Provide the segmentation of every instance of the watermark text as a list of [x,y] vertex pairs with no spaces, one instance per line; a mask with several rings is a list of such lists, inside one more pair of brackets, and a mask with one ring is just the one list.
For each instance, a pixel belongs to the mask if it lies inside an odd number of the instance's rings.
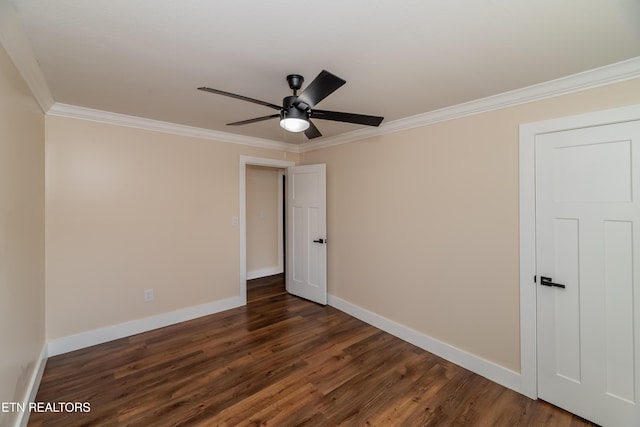
[[43,412],[56,413],[65,413],[80,412],[87,413],[91,411],[91,406],[90,402],[31,402],[27,403],[17,402],[0,402],[0,412],[3,413],[28,412],[33,413]]

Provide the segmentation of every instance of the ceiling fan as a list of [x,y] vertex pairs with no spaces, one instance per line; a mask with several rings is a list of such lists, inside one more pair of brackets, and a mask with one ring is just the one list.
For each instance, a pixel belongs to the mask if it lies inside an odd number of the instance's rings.
[[347,82],[323,69],[319,74],[305,89],[299,96],[297,92],[301,89],[304,79],[301,75],[291,74],[286,77],[289,86],[293,91],[293,95],[283,98],[282,106],[232,93],[206,87],[199,87],[198,90],[209,92],[242,100],[265,106],[279,111],[279,113],[231,123],[226,124],[232,126],[249,124],[279,117],[281,127],[292,132],[303,132],[309,140],[322,136],[320,132],[310,119],[313,118],[359,124],[378,127],[383,120],[383,117],[314,109],[313,107]]

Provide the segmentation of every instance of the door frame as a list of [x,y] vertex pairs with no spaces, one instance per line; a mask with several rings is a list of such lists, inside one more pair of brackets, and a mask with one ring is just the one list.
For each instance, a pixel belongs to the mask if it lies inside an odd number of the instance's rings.
[[[247,156],[241,155],[239,163],[239,225],[240,267],[240,293],[241,305],[246,305],[247,301],[247,293],[246,284],[247,280],[246,263],[246,193],[246,169],[247,165],[270,167],[284,169],[284,175],[286,178],[286,169],[291,166],[295,166],[295,162],[291,161]],[[279,254],[280,260],[283,254]],[[279,206],[282,206],[279,200]],[[283,226],[280,223],[279,227]]]
[[520,293],[520,315],[521,393],[533,399],[538,398],[537,381],[537,347],[536,334],[537,286],[533,279],[536,275],[536,231],[535,222],[536,218],[535,155],[535,142],[538,135],[582,128],[640,120],[640,104],[566,117],[519,125],[519,189],[520,275],[519,279]]

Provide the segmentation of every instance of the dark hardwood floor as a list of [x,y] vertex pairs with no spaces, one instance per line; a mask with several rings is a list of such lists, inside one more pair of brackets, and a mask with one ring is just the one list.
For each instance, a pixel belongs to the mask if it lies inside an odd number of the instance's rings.
[[40,402],[90,402],[89,413],[32,413],[29,426],[125,425],[136,426],[303,426],[586,426],[591,424],[545,402],[531,400],[405,342],[328,306],[322,306],[285,294],[282,275],[251,281],[248,285],[248,302],[246,306],[51,358],[48,362],[36,400]]
[[286,291],[283,273],[277,275],[269,276],[257,279],[247,281],[247,302],[250,303],[261,299],[283,294],[287,293]]

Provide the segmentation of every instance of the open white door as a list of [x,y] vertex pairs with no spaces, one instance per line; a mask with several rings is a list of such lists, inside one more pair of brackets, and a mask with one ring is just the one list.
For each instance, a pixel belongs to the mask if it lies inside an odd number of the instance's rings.
[[538,393],[539,397],[599,424],[609,426],[640,426],[640,261],[640,128],[640,122],[636,121],[546,134],[536,137],[536,177],[537,313]]
[[287,173],[287,212],[286,281],[287,291],[292,294],[325,305],[327,304],[326,259],[326,166],[322,164],[290,167]]

